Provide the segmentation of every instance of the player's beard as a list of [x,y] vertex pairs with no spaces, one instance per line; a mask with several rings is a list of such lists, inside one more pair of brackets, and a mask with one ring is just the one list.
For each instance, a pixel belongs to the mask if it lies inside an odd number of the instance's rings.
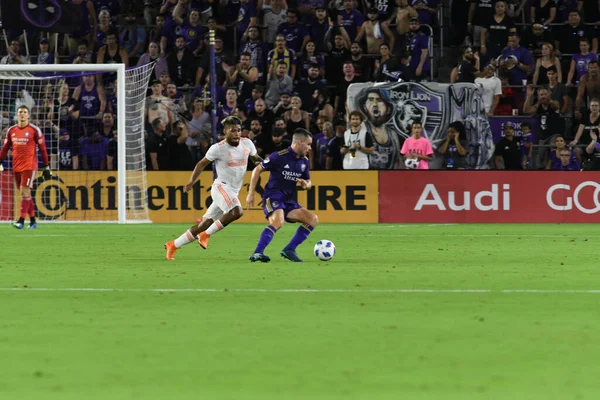
[[239,146],[240,140],[239,138],[235,138],[233,139],[226,139],[227,143],[232,146],[235,147]]

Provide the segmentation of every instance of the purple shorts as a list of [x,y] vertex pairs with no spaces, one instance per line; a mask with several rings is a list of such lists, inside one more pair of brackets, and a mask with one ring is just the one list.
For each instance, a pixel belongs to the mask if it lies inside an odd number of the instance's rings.
[[290,200],[284,196],[280,194],[273,194],[269,195],[265,195],[263,198],[263,208],[266,218],[268,219],[270,214],[276,210],[283,209],[284,211],[285,220],[288,222],[294,222],[287,219],[287,215],[293,210],[297,209],[302,208],[296,201]]

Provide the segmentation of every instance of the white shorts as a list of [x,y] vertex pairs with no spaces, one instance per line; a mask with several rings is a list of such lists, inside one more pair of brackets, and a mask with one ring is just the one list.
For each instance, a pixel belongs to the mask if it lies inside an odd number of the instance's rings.
[[236,207],[241,207],[238,197],[238,193],[226,184],[217,183],[212,186],[211,191],[212,203],[203,217],[203,219],[211,219],[215,221],[220,218],[223,214],[227,213]]

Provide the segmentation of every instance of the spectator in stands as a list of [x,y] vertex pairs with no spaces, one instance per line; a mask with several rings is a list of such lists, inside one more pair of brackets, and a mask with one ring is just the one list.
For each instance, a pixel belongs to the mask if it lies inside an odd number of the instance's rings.
[[386,82],[390,81],[394,82],[401,81],[408,81],[412,79],[412,72],[409,66],[407,65],[409,56],[405,52],[398,56],[391,56],[389,46],[383,43],[380,47],[381,58],[375,60],[374,67],[375,69],[374,78],[376,82]]
[[82,138],[80,142],[79,155],[82,170],[106,170],[106,166],[107,160],[109,139],[101,135],[98,130],[94,130],[86,136]]
[[71,135],[67,129],[60,129],[58,144],[58,161],[60,170],[79,170],[79,140]]
[[597,22],[600,21],[600,8],[597,2],[591,1],[577,0],[577,10],[584,13],[583,14],[585,17],[585,21],[589,23],[593,23],[597,25]]
[[514,125],[510,122],[504,123],[503,132],[503,138],[496,144],[494,154],[494,159],[493,161],[495,169],[516,170],[522,170],[521,155],[521,143],[514,135]]
[[341,149],[344,144],[344,135],[346,128],[346,124],[344,120],[339,119],[334,122],[335,136],[327,143],[326,152],[326,170],[343,170],[343,160],[344,156],[341,152]]
[[529,169],[532,164],[533,146],[533,136],[531,132],[531,127],[530,123],[525,121],[521,125],[522,134],[520,139],[521,143],[521,160],[523,169]]
[[416,169],[425,170],[429,169],[429,163],[432,159],[434,154],[430,141],[423,135],[423,127],[421,122],[417,120],[411,120],[411,136],[405,140],[400,151],[404,158],[405,159],[416,159],[420,160]]
[[72,58],[72,64],[78,64],[93,63],[93,55],[91,51],[89,51],[87,40],[82,39],[77,46],[77,50],[76,54]]
[[308,113],[302,109],[302,100],[297,96],[293,96],[291,99],[291,110],[286,111],[283,115],[286,122],[287,127],[287,131],[291,137],[297,128],[303,128],[309,131],[310,125],[310,117]]
[[[547,170],[554,169],[558,169],[560,165],[561,161],[560,153],[564,150],[568,151],[571,157],[575,160],[575,156],[567,146],[565,138],[561,135],[557,135],[554,140],[553,145],[554,147],[548,150],[549,155],[547,163],[545,167]],[[544,151],[544,149],[541,150]]]
[[324,57],[316,53],[316,46],[314,41],[309,40],[306,44],[302,51],[299,61],[298,60],[299,67],[297,71],[296,78],[298,80],[308,77],[308,71],[311,66],[316,64],[318,68],[318,75],[324,78],[325,70],[325,62]]
[[174,121],[179,121],[182,117],[187,118],[188,114],[188,110],[186,104],[184,94],[180,91],[178,89],[175,83],[168,83],[166,87],[166,96],[169,100],[169,106],[172,109],[174,117]]
[[102,47],[98,50],[96,63],[101,64],[123,63],[127,68],[129,65],[129,56],[125,48],[120,45],[118,41],[117,32],[115,29],[111,29],[106,35],[106,45]]
[[206,123],[210,124],[210,114],[204,110],[204,101],[200,98],[195,98],[192,102],[191,108],[192,110],[192,118],[188,125],[188,137],[186,143],[194,165],[203,158],[211,142],[210,138],[205,136],[203,129]]
[[531,53],[525,48],[520,46],[520,37],[516,34],[512,34],[508,40],[508,47],[503,52],[499,64],[501,69],[502,69],[509,74],[509,81],[511,85],[517,86],[526,84],[529,73],[532,71],[534,63]]
[[[569,142],[569,146],[574,147],[578,145],[587,146],[591,140],[591,132],[597,129],[600,124],[600,100],[595,98],[590,100],[589,105],[589,109],[582,117],[573,141]],[[582,148],[575,148],[574,153],[581,162]]]
[[350,41],[354,41],[357,35],[359,28],[363,25],[364,21],[364,17],[362,13],[355,9],[355,4],[353,0],[343,0],[343,10],[338,13],[337,21],[339,27],[343,26],[347,33],[350,39]]
[[187,87],[193,85],[196,71],[196,61],[192,51],[185,46],[185,37],[178,35],[175,42],[176,46],[175,50],[168,55],[166,59],[168,68],[169,74],[175,84],[179,87]]
[[254,104],[254,110],[248,114],[248,120],[256,119],[260,121],[263,131],[268,135],[271,135],[273,125],[275,120],[275,116],[272,110],[267,108],[264,99],[257,99]]
[[485,72],[480,72],[480,59],[478,54],[473,52],[472,47],[463,47],[461,54],[461,60],[457,68],[457,78],[456,82],[461,83],[474,83],[476,77],[479,78],[485,76]]
[[370,54],[377,54],[381,45],[387,40],[389,47],[394,48],[395,37],[388,25],[378,20],[379,17],[377,8],[372,7],[367,13],[367,19],[360,27],[354,41],[360,43],[363,38],[365,38],[367,46],[367,52]]
[[221,121],[226,118],[232,115],[236,116],[242,120],[242,121],[246,120],[246,111],[244,107],[238,103],[238,96],[236,88],[230,86],[226,93],[226,100],[225,104],[221,105],[218,111],[219,128],[221,128]]
[[[579,42],[580,38],[585,37],[592,45],[592,52],[597,54],[598,46],[598,39],[592,29],[581,22],[581,18],[579,13],[577,10],[573,10],[569,13],[568,22],[561,27],[558,34],[555,38],[555,45],[558,55],[562,54],[571,55],[579,52],[580,48]],[[569,71],[570,67],[570,57],[567,56],[562,59],[562,69],[563,73]]]
[[7,49],[8,55],[4,56],[0,61],[0,64],[29,64],[30,62],[29,57],[21,54],[21,46],[19,40],[16,38],[10,41],[10,44]]
[[110,12],[110,16],[111,15],[115,16],[113,18],[116,23],[117,18],[121,12],[121,6],[120,1],[116,0],[91,0],[94,4],[95,10],[99,11],[104,9]]
[[81,10],[81,20],[72,22],[75,24],[79,23],[78,29],[69,35],[65,35],[65,39],[67,40],[69,55],[74,55],[77,50],[77,46],[80,41],[84,39],[93,47],[96,39],[90,34],[97,32],[98,23],[97,20],[97,12],[92,1],[88,0],[78,0],[73,3],[79,5]]
[[188,137],[188,129],[186,125],[182,120],[173,124],[172,132],[167,139],[167,149],[168,157],[167,166],[168,170],[181,171],[188,171],[194,168],[194,164],[192,162],[192,158],[186,144],[186,141]]
[[39,42],[39,49],[38,56],[32,58],[32,64],[53,64],[58,63],[58,59],[53,56],[54,55],[49,54],[49,42],[47,38],[41,38]]
[[248,134],[248,138],[253,141],[259,155],[264,158],[266,157],[265,153],[265,149],[269,147],[272,141],[270,135],[263,131],[263,127],[259,119],[252,119],[249,124],[250,128]]
[[[292,109],[291,100],[292,92],[288,90],[285,90],[280,93],[280,100],[278,104],[274,108],[273,106],[273,111],[276,118],[281,118],[283,121],[283,115],[288,111]],[[276,121],[276,127],[277,125],[277,119]]]
[[[165,24],[165,17],[163,14],[159,14],[154,17],[154,27],[151,23],[147,23],[149,28],[147,34],[148,42],[156,42],[159,46],[159,50],[160,48],[161,36],[161,32]],[[147,0],[145,1],[151,1]]]
[[562,83],[558,82],[558,77],[560,76],[557,70],[556,66],[550,66],[547,70],[546,74],[548,81],[548,83],[542,86],[549,91],[551,100],[554,101],[558,101],[560,109],[560,114],[568,114],[571,112],[572,104],[572,100],[568,95],[566,86]]
[[291,145],[291,141],[286,138],[286,131],[281,128],[274,128],[271,136],[271,140],[265,144],[266,148],[263,149],[264,158],[268,157],[271,154],[286,149]]
[[[329,85],[336,85],[340,82],[341,78],[340,72],[344,63],[345,62],[351,59],[350,46],[351,44],[345,29],[340,28],[339,33],[336,33],[334,39],[334,45],[331,46],[327,37],[325,40],[330,49],[326,57],[325,76]],[[335,30],[331,29],[328,33],[329,34]]]
[[169,12],[165,17],[165,22],[160,32],[160,47],[161,55],[165,56],[172,51],[175,45],[175,40],[177,35],[180,34],[180,26],[176,23],[172,17],[172,12]]
[[270,107],[273,107],[278,104],[281,94],[285,92],[287,93],[291,93],[293,89],[293,82],[290,76],[287,75],[288,67],[287,63],[278,63],[275,69],[276,73],[270,76],[267,86],[265,100],[266,104]]
[[295,90],[303,105],[304,110],[310,111],[313,104],[313,95],[315,91],[321,89],[325,89],[326,87],[322,80],[319,79],[319,64],[312,64],[308,69],[307,77],[303,79],[296,85]]
[[557,13],[556,3],[552,0],[536,0],[530,8],[530,20],[532,24],[539,23],[551,30],[551,25],[555,20]]
[[[395,23],[396,28],[396,32],[399,39],[394,42],[399,46],[402,42],[403,36],[409,32],[409,21],[414,18],[418,18],[418,11],[408,5],[408,0],[396,0],[396,4],[397,6],[395,14],[389,22],[391,24]],[[404,51],[403,49],[400,51]]]
[[343,77],[338,84],[336,90],[336,95],[334,105],[336,115],[337,114],[344,114],[346,109],[346,100],[348,89],[351,84],[361,82],[361,79],[356,76],[354,64],[349,60],[344,62],[342,70],[343,74]]
[[146,143],[147,160],[146,164],[148,170],[168,170],[169,164],[168,143],[167,145],[168,138],[168,134],[166,133],[167,125],[160,117],[153,120],[151,125],[153,134],[148,136]]
[[102,85],[97,84],[96,79],[96,75],[84,75],[82,84],[76,87],[72,96],[78,111],[72,113],[72,117],[79,119],[79,125],[85,125],[87,132],[92,133],[98,131],[99,124],[96,122],[101,119],[107,104],[105,91]]
[[561,23],[567,21],[568,19],[569,12],[574,9],[577,9],[577,0],[557,0],[556,3],[557,11],[557,15],[556,22]]
[[409,4],[413,9],[417,10],[418,14],[419,21],[424,24],[432,26],[434,25],[438,9],[438,0],[409,0]]
[[[551,169],[557,170],[570,171],[580,171],[581,167],[578,161],[572,157],[571,151],[567,149],[562,149],[559,154],[560,159],[560,163],[556,166]],[[590,142],[590,147],[594,148]]]
[[372,59],[369,59],[363,56],[362,51],[361,45],[357,42],[353,42],[350,49],[351,55],[351,60],[355,66],[355,71],[357,76],[363,81],[371,81],[372,71]]
[[577,93],[575,107],[575,115],[576,119],[581,119],[581,111],[584,104],[589,99],[596,98],[600,98],[600,69],[597,61],[590,61],[588,64],[588,73],[584,74],[581,78]]
[[150,82],[151,91],[152,91],[151,95],[146,98],[146,103],[145,107],[146,115],[146,130],[149,136],[153,136],[154,132],[153,131],[154,122],[156,119],[160,119],[164,122],[166,131],[168,125],[174,121],[174,117],[172,109],[170,106],[168,98],[162,94],[162,86],[160,81],[155,79]]
[[159,78],[164,71],[168,76],[168,67],[165,58],[161,57],[159,51],[159,46],[157,42],[151,41],[148,46],[148,51],[141,56],[137,62],[137,66],[141,66],[155,62],[154,68],[154,72],[152,78]]
[[[216,68],[217,82],[218,85],[226,81],[227,71],[231,72],[228,67],[233,64],[234,59],[229,54],[223,50],[223,39],[217,35],[215,38],[214,48],[215,66],[223,65],[223,68]],[[208,53],[202,57],[196,70],[195,83],[196,86],[202,82],[206,82],[206,75],[210,75],[210,54]]]
[[100,134],[108,139],[112,139],[116,133],[115,123],[115,119],[112,113],[108,112],[104,112],[102,118],[102,125],[100,130]]
[[272,76],[276,74],[276,66],[280,65],[284,65],[286,68],[285,72],[288,76],[293,77],[296,75],[297,59],[295,51],[286,47],[286,40],[283,34],[278,34],[275,43],[275,48],[269,52],[267,61],[268,67],[268,79],[271,79]]
[[243,35],[242,42],[238,54],[250,53],[250,65],[257,68],[258,72],[257,80],[260,82],[264,82],[264,74],[267,69],[266,66],[266,62],[269,51],[268,45],[260,39],[259,30],[259,26],[250,26],[247,31],[247,35]]
[[241,42],[241,38],[250,26],[257,26],[257,12],[256,5],[254,1],[248,0],[239,0],[240,4],[238,14],[236,26],[237,43]]
[[410,31],[405,35],[403,48],[410,56],[410,63],[409,63],[414,80],[419,81],[428,79],[430,70],[429,51],[429,43],[428,36],[420,31],[420,22],[416,17],[410,20],[409,25]]
[[594,170],[600,170],[600,145],[598,142],[598,130],[593,130],[595,131],[590,132],[591,138],[590,142],[586,148],[586,153],[592,157],[591,165],[589,169]]
[[107,44],[106,37],[107,33],[113,29],[110,12],[105,9],[98,12],[98,28],[95,32],[95,44],[94,48],[99,49]]
[[178,0],[162,0],[162,4],[159,10],[159,14],[165,14],[168,21],[172,19],[172,17],[173,11],[178,3]]
[[119,40],[131,58],[135,61],[144,53],[144,49],[147,38],[146,29],[142,22],[138,21],[134,12],[130,11],[124,17],[124,22],[119,31]]
[[331,105],[330,97],[328,95],[328,91],[324,88],[315,90],[312,97],[312,105],[309,111],[312,115],[320,115],[324,116],[328,118],[328,120],[333,120],[335,114],[334,109]]
[[506,45],[507,44],[509,35],[514,34],[517,32],[513,19],[506,15],[507,5],[505,0],[498,0],[495,4],[494,9],[495,11],[493,16],[488,20],[482,22],[483,26],[481,33],[481,54],[486,56],[488,61],[499,56]]
[[468,140],[466,136],[465,125],[460,121],[455,121],[450,123],[448,128],[446,140],[442,143],[438,149],[439,154],[443,155],[442,169],[466,169],[466,160],[468,145]]
[[[539,120],[539,127],[540,139],[538,144],[543,146],[553,142],[555,135],[564,133],[564,125],[559,113],[560,107],[559,102],[551,100],[548,90],[544,88],[538,88],[538,100],[536,104],[533,104],[534,89],[530,84],[527,88],[527,96],[523,110],[526,114],[534,114]],[[539,152],[535,165],[545,167],[547,159],[547,152]]]
[[297,53],[299,53],[310,39],[310,37],[305,25],[298,22],[298,11],[293,9],[288,9],[287,14],[287,22],[281,23],[277,30],[277,35],[282,35],[285,39],[287,43],[287,48],[292,50]]
[[325,170],[326,168],[326,162],[327,146],[329,142],[334,136],[334,131],[333,126],[331,122],[323,122],[322,135],[317,138],[317,136],[313,142],[313,156],[310,157],[311,161],[314,160],[313,167],[310,169]]
[[598,61],[598,56],[594,53],[590,53],[590,44],[588,38],[582,37],[579,41],[580,52],[572,55],[570,67],[567,79],[567,86],[575,85],[579,84],[581,77],[588,72],[588,66],[590,61]]
[[263,87],[259,85],[255,85],[253,89],[252,90],[251,98],[245,101],[244,102],[243,104],[248,112],[249,113],[254,110],[254,105],[257,100],[262,99],[263,99],[263,95],[264,89]]
[[229,78],[229,84],[237,88],[237,91],[239,102],[244,103],[252,98],[252,91],[258,78],[259,73],[257,68],[251,65],[251,53],[244,53],[240,55],[239,62],[235,67],[234,71]]
[[191,9],[188,13],[188,17],[184,20],[183,15],[187,11],[183,5],[184,3],[179,2],[173,12],[173,19],[180,28],[180,33],[184,38],[186,48],[191,51],[194,56],[199,56],[203,49],[203,45],[202,38],[206,31],[206,30],[202,25],[200,19],[200,12],[196,9]]
[[350,128],[344,132],[344,141],[340,151],[344,155],[343,162],[343,170],[364,170],[369,169],[369,156],[374,150],[372,140],[363,124],[364,117],[360,111],[353,111],[348,114]]
[[107,156],[107,170],[118,170],[118,135],[115,130],[115,134],[112,139],[110,139],[108,143]]
[[554,67],[555,70],[558,71],[558,82],[562,81],[561,65],[559,59],[555,56],[553,44],[546,42],[542,44],[541,57],[537,59],[533,79],[533,85],[544,85],[548,84],[548,78],[546,73],[550,67]]
[[[545,29],[543,25],[538,23],[539,24],[534,24],[526,28],[524,35],[522,39],[521,44],[525,47],[531,52],[533,56],[537,58],[542,57],[543,46],[547,43],[554,43],[554,37],[553,33],[549,29]],[[554,46],[552,46],[552,54],[556,55],[554,51]]]
[[266,28],[263,32],[263,40],[270,46],[274,45],[279,26],[287,21],[287,14],[288,8],[286,0],[263,0],[262,10],[263,12],[263,22]]
[[329,50],[323,38],[329,37],[328,34],[329,30],[332,29],[327,18],[327,11],[324,4],[318,4],[314,10],[314,15],[308,18],[308,27],[311,40],[316,44],[316,53],[324,53]]

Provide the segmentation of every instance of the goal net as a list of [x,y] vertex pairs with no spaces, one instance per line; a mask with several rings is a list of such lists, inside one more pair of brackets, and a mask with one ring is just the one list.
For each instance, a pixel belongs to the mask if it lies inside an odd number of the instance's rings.
[[[124,64],[89,64],[57,65],[5,65],[0,71],[0,136],[2,143],[9,127],[16,124],[16,109],[25,104],[30,110],[30,123],[39,127],[44,136],[53,175],[51,179],[45,180],[40,172],[36,178],[32,192],[38,219],[50,221],[83,222],[114,222],[125,223],[150,222],[147,203],[144,109],[149,79],[155,65],[151,64],[125,70]],[[3,164],[4,172],[0,173],[0,221],[10,221],[19,216],[20,196],[14,185],[10,152]]]

